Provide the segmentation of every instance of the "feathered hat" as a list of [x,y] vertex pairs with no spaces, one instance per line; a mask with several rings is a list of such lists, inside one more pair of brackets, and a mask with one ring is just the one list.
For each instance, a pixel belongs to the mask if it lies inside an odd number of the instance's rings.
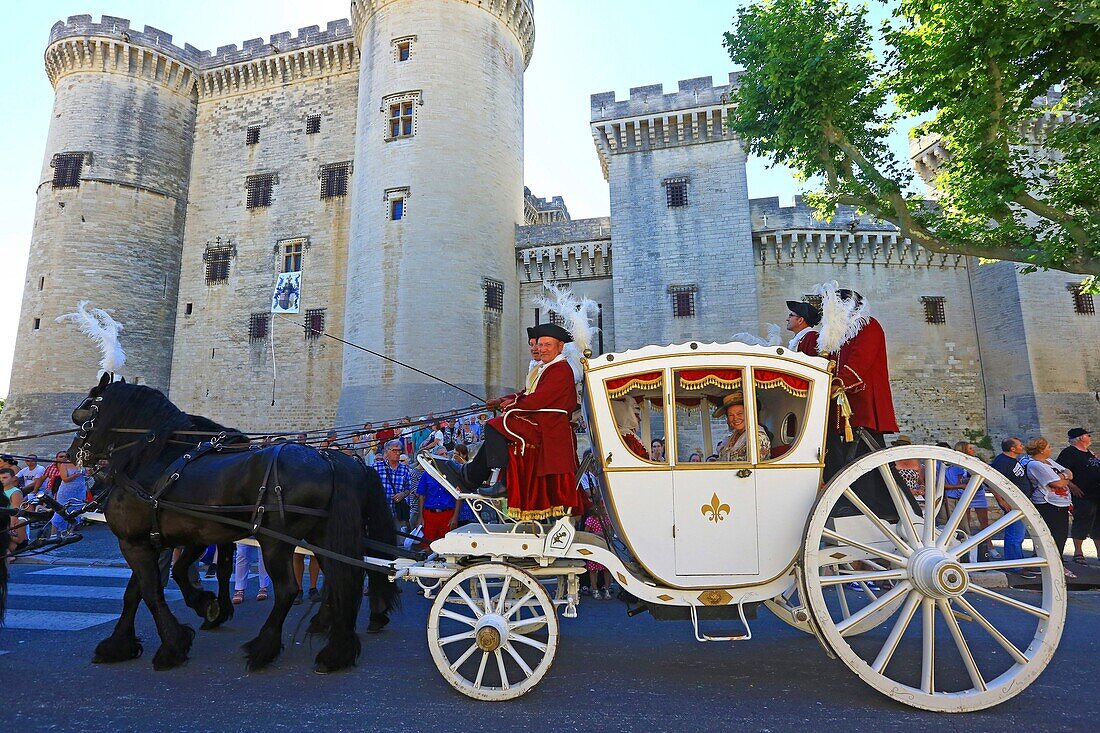
[[123,325],[112,318],[105,310],[89,307],[89,301],[80,301],[75,312],[62,315],[54,320],[58,323],[69,321],[77,324],[82,332],[91,337],[101,350],[102,356],[100,366],[103,371],[113,374],[120,371],[125,362],[126,357],[119,340],[119,332],[123,330]]
[[818,345],[820,354],[833,354],[857,334],[870,319],[868,302],[858,293],[849,289],[841,289],[836,281],[831,281],[814,286],[813,293],[821,297],[821,320],[816,329],[819,334]]
[[541,296],[536,300],[536,305],[560,316],[565,330],[570,334],[579,352],[583,354],[591,349],[592,342],[599,329],[591,324],[598,317],[598,304],[588,298],[579,298],[566,288],[551,283],[543,282],[548,294]]

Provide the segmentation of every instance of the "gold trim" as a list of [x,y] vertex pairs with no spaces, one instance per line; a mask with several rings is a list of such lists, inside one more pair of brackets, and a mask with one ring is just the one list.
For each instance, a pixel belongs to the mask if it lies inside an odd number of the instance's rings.
[[593,554],[592,551],[589,550],[585,548],[580,548],[577,553],[583,556],[587,556]]
[[711,589],[703,592],[699,594],[698,599],[704,606],[713,606],[726,605],[732,600],[733,596],[725,589]]
[[[790,362],[826,375],[830,374],[827,368],[823,369],[806,363],[798,359],[793,359],[784,355],[769,353],[760,354],[743,352],[722,352],[695,351],[681,355],[693,358],[700,357],[710,357],[727,358],[733,355],[774,359]],[[636,363],[671,358],[674,354],[667,353],[657,355],[641,357],[623,361],[616,361],[589,367],[588,373],[593,374],[605,369],[610,369]],[[785,346],[784,353],[791,353]]]
[[[787,452],[776,458],[760,462],[760,467],[777,464],[786,456],[795,454],[800,447],[805,436],[808,431],[805,427],[805,418],[810,412],[812,397],[816,390],[817,380],[813,378],[806,378],[810,382],[807,393],[802,419],[803,426],[795,442]],[[826,427],[828,422],[828,393],[825,397],[825,408],[826,412],[825,419]],[[755,366],[750,366],[750,375],[755,386]],[[819,446],[819,452],[823,457],[824,451],[824,435]],[[783,468],[795,467],[795,464],[782,464]],[[759,418],[757,414],[757,421],[759,424]]]
[[628,581],[626,577],[620,572],[616,572],[616,576],[622,586],[628,585]]
[[716,524],[724,520],[731,512],[731,506],[727,503],[721,503],[715,492],[709,504],[704,504],[701,508],[702,515],[712,522]]
[[658,599],[666,602],[674,599],[674,597],[667,594],[662,594],[656,597],[658,598]]

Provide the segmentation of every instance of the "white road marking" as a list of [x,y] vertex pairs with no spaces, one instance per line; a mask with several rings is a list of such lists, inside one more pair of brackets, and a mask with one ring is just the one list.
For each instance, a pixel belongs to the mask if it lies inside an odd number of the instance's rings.
[[[73,598],[115,600],[122,600],[126,588],[119,586],[56,585],[48,584],[22,584],[14,583],[9,586],[9,597],[37,598],[41,599],[50,598]],[[173,588],[165,589],[165,599],[170,600],[179,600],[183,597],[179,590]]]
[[9,629],[52,631],[78,631],[117,620],[119,614],[103,613],[89,613],[34,610],[8,609],[5,619],[5,627]]
[[129,579],[132,571],[128,568],[102,567],[56,566],[30,572],[29,575],[43,575],[92,577]]

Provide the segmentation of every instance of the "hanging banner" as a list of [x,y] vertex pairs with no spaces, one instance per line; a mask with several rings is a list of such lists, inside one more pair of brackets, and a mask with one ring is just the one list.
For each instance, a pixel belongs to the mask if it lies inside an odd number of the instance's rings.
[[299,314],[300,307],[301,271],[279,273],[271,303],[271,313]]

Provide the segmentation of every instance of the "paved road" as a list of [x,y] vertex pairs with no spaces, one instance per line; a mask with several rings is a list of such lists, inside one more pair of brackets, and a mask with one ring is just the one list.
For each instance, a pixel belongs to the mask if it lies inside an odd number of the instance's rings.
[[[238,648],[257,630],[270,604],[247,600],[224,629],[198,634],[188,665],[169,672],[153,673],[150,662],[156,643],[152,620],[144,610],[139,616],[139,632],[149,647],[144,658],[113,667],[90,664],[93,645],[110,632],[128,571],[115,567],[14,565],[8,626],[0,631],[0,671],[25,679],[5,705],[5,727],[13,730],[228,731],[249,729],[350,731],[513,730],[531,726],[556,730],[831,730],[842,726],[852,730],[1096,730],[1095,684],[1100,668],[1100,592],[1073,593],[1064,642],[1047,672],[1022,695],[990,711],[962,716],[933,715],[905,708],[871,690],[838,662],[828,659],[814,641],[761,612],[752,641],[733,645],[695,643],[688,624],[658,622],[647,616],[628,619],[617,601],[585,601],[579,619],[562,621],[563,642],[551,672],[533,692],[513,703],[479,703],[455,694],[436,672],[426,650],[424,631],[428,603],[405,585],[405,608],[383,635],[364,636],[364,654],[356,670],[326,677],[313,674],[311,660],[320,645],[300,637],[309,605],[295,607],[289,618],[286,649],[275,668],[246,675]],[[181,616],[190,612],[176,599],[171,606]]]

